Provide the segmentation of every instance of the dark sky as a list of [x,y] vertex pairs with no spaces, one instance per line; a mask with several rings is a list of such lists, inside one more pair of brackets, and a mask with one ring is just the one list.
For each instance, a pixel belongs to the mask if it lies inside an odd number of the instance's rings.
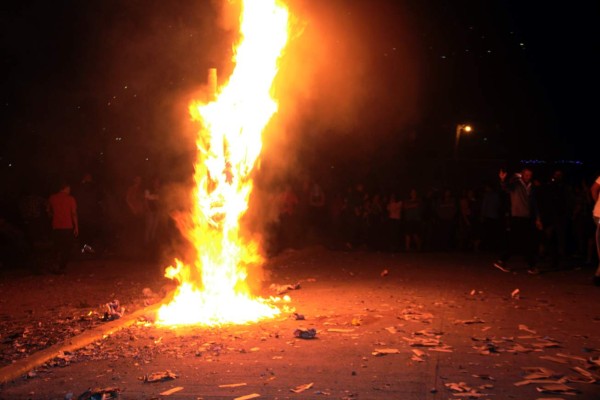
[[[592,59],[598,48],[598,2],[476,1],[292,0],[289,8],[305,22],[304,33],[294,40],[293,55],[281,71],[303,84],[282,83],[282,90],[295,100],[282,103],[282,112],[296,109],[288,140],[277,144],[289,150],[294,141],[301,152],[338,157],[361,157],[357,149],[374,152],[377,146],[395,148],[408,138],[419,143],[429,157],[448,157],[452,149],[454,126],[461,122],[473,122],[477,134],[464,139],[464,156],[494,158],[545,158],[594,159],[597,152],[596,102],[597,65]],[[189,154],[192,142],[185,122],[189,97],[206,80],[206,69],[216,65],[222,79],[231,69],[231,48],[235,35],[228,20],[220,16],[219,1],[100,0],[78,1],[31,1],[9,1],[2,12],[2,102],[3,134],[0,140],[0,169],[28,166],[32,173],[56,173],[101,165],[116,171],[141,169],[158,159],[156,167],[185,170],[177,161]]]

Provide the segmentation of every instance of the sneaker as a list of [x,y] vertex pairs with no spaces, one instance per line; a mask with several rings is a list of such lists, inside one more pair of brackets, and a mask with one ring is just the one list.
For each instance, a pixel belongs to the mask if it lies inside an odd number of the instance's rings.
[[495,262],[494,262],[493,266],[498,269],[502,271],[503,272],[510,272],[510,271],[506,266],[504,262],[500,260],[499,260]]

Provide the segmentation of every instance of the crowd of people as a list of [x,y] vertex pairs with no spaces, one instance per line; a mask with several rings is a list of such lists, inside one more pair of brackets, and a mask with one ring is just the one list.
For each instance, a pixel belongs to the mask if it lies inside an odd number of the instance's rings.
[[[459,190],[448,187],[412,187],[405,191],[367,191],[364,184],[359,183],[327,196],[317,181],[306,184],[295,190],[290,184],[280,194],[280,222],[273,236],[272,248],[277,252],[288,247],[301,247],[307,244],[324,244],[331,248],[348,250],[361,249],[396,252],[447,251],[487,252],[499,256],[493,265],[505,272],[510,271],[509,260],[521,256],[531,274],[541,273],[540,262],[547,268],[556,269],[597,263],[600,247],[598,187],[600,180],[590,183],[585,178],[575,184],[566,181],[564,171],[555,169],[547,180],[537,179],[530,168],[524,168],[510,175],[504,170],[479,187],[469,187]],[[312,200],[313,192],[323,197],[316,206]],[[600,264],[593,281],[600,286]]]
[[[456,190],[450,187],[411,187],[404,190],[367,190],[365,184],[359,182],[337,191],[325,187],[316,180],[307,180],[300,185],[286,184],[278,195],[278,219],[267,233],[266,250],[272,255],[286,249],[318,244],[343,251],[364,250],[397,252],[450,251],[488,252],[499,256],[493,265],[503,271],[510,271],[509,261],[516,255],[522,256],[531,273],[540,273],[540,264],[554,269],[597,262],[600,251],[600,202],[597,197],[600,190],[600,176],[593,182],[583,179],[576,184],[567,180],[562,170],[555,169],[547,180],[538,179],[528,167],[516,173],[509,174],[502,170],[485,184]],[[71,257],[76,252],[84,256],[102,256],[112,252],[150,259],[157,257],[160,243],[168,243],[177,232],[165,206],[162,182],[156,177],[144,181],[141,176],[135,176],[125,191],[117,193],[98,186],[91,173],[85,173],[80,181],[74,185],[64,182],[48,197],[31,190],[23,192],[18,201],[19,223],[10,223],[5,214],[0,219],[2,264],[36,262],[29,257],[40,249],[47,249],[52,261],[52,271],[63,274]],[[593,281],[600,286],[600,265]]]
[[64,181],[48,194],[40,193],[39,187],[28,187],[17,200],[18,218],[8,218],[5,209],[0,217],[1,258],[0,265],[15,266],[25,265],[38,273],[45,269],[58,274],[63,274],[74,255],[87,258],[104,257],[113,254],[147,260],[156,259],[160,250],[159,241],[166,238],[171,227],[166,211],[161,205],[161,180],[155,177],[145,184],[141,176],[135,176],[129,186],[121,193],[108,189],[94,180],[92,173],[85,173],[80,181],[74,184]]

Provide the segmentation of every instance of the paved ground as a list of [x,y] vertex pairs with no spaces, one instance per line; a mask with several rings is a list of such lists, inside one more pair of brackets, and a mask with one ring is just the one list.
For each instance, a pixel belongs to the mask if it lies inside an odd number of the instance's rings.
[[[254,394],[266,399],[440,399],[463,398],[513,399],[600,399],[600,349],[600,288],[591,285],[592,268],[561,270],[532,276],[517,262],[514,266],[522,269],[506,274],[492,267],[490,254],[433,253],[429,254],[394,254],[359,252],[335,252],[315,248],[285,253],[268,261],[266,268],[269,273],[261,294],[268,297],[270,283],[283,284],[300,282],[302,288],[289,292],[295,312],[305,315],[305,320],[295,320],[292,311],[283,313],[280,318],[251,325],[171,330],[140,322],[76,351],[63,354],[0,387],[0,399],[54,399],[77,398],[90,388],[118,388],[122,399],[233,399]],[[31,275],[24,272],[3,272],[0,288],[0,347],[4,367],[42,349],[105,323],[100,320],[105,303],[117,298],[131,311],[143,308],[143,287],[158,293],[167,291],[159,268],[142,263],[113,260],[75,262],[65,276]],[[142,377],[170,371],[176,379],[148,383]],[[316,339],[295,338],[294,330],[311,328],[317,331]]]

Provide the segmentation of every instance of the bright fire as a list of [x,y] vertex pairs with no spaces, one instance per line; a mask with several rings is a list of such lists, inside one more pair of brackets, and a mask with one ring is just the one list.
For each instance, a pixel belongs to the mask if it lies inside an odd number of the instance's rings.
[[195,248],[197,256],[192,266],[175,259],[175,266],[168,267],[165,275],[179,282],[172,301],[159,309],[156,323],[167,326],[198,324],[213,325],[233,323],[239,324],[277,316],[281,311],[268,300],[252,296],[246,283],[247,267],[262,263],[256,243],[243,240],[240,234],[239,221],[247,209],[252,186],[251,174],[261,150],[263,130],[279,106],[271,96],[271,87],[278,70],[278,62],[288,38],[288,10],[274,0],[244,0],[241,7],[240,26],[241,40],[235,52],[235,67],[227,85],[216,91],[214,101],[207,103],[194,103],[189,107],[193,119],[200,121],[201,128],[197,141],[198,159],[195,165],[193,203],[189,226],[184,233]]

